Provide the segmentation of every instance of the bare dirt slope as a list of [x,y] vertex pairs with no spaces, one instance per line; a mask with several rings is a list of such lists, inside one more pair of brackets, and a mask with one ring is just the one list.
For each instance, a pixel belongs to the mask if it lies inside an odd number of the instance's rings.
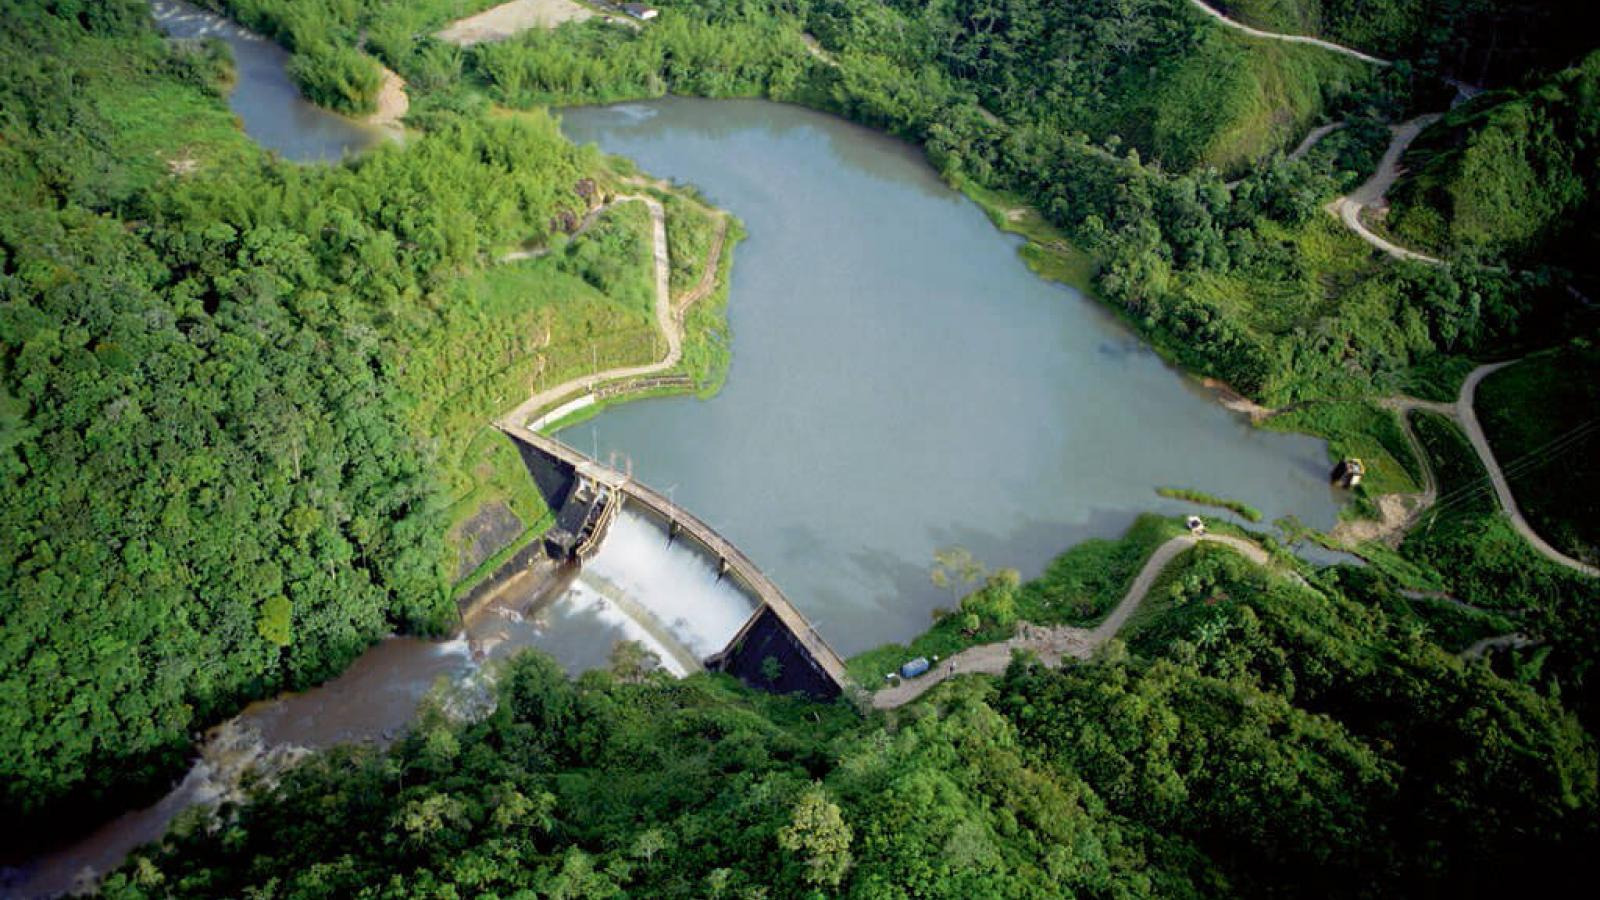
[[532,28],[554,28],[568,21],[582,21],[597,16],[595,11],[569,0],[512,0],[480,13],[455,21],[435,35],[441,40],[460,46],[470,46],[478,43],[500,41]]

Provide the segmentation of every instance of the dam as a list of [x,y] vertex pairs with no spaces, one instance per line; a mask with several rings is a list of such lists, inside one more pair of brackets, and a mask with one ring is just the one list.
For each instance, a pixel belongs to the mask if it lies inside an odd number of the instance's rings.
[[[774,582],[740,550],[705,522],[675,504],[670,498],[632,478],[629,474],[599,463],[558,440],[529,429],[502,424],[499,428],[516,444],[524,462],[556,517],[539,549],[549,559],[581,565],[594,558],[610,530],[619,522],[628,523],[623,532],[635,532],[638,520],[653,520],[670,542],[690,544],[715,567],[716,582],[734,587],[753,600],[753,608],[724,645],[710,652],[704,641],[653,641],[681,661],[682,653],[675,643],[701,655],[697,662],[707,670],[729,673],[752,687],[777,693],[802,693],[820,700],[831,700],[846,692],[850,685],[844,662]],[[703,615],[717,615],[714,604],[704,609],[689,610],[675,620],[692,634],[697,630],[692,623]],[[526,550],[491,579],[494,583],[535,561]],[[630,617],[650,631],[661,615],[655,610],[631,611]],[[625,591],[615,594],[617,605],[627,604]]]

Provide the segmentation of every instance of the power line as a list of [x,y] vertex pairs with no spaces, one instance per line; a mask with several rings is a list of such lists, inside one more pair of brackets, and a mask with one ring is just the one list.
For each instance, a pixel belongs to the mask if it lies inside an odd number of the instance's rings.
[[[1508,484],[1512,478],[1537,469],[1584,443],[1600,426],[1600,420],[1590,419],[1499,468]],[[1493,492],[1493,476],[1485,469],[1485,473],[1439,495],[1429,511],[1436,514],[1470,501],[1486,491]]]

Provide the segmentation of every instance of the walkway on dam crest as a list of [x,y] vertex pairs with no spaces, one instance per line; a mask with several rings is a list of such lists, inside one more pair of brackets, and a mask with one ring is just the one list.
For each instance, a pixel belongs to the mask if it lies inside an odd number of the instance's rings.
[[1231,536],[1185,534],[1171,539],[1159,546],[1146,562],[1124,597],[1104,620],[1091,630],[1069,626],[1042,627],[1020,622],[1017,634],[1008,640],[971,647],[940,663],[935,669],[920,677],[902,681],[899,685],[877,691],[871,698],[875,709],[892,709],[914,700],[947,678],[968,673],[1002,674],[1008,666],[1015,650],[1031,651],[1047,665],[1056,666],[1066,657],[1087,660],[1101,646],[1117,634],[1136,610],[1167,565],[1183,552],[1202,542],[1219,543],[1237,551],[1257,565],[1267,565],[1270,559],[1266,551],[1251,541]]

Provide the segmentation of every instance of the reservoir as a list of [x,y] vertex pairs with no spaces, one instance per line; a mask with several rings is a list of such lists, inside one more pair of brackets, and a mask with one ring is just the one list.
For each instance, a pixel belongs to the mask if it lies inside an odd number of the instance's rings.
[[1009,566],[1036,576],[1054,555],[1088,537],[1116,537],[1141,511],[1188,512],[1193,505],[1157,497],[1158,486],[1189,487],[1244,501],[1273,519],[1291,513],[1317,529],[1333,525],[1339,499],[1328,489],[1326,445],[1310,437],[1261,431],[1215,403],[1146,347],[1095,299],[1035,276],[1017,255],[1018,239],[997,231],[978,207],[942,183],[914,147],[824,114],[767,101],[667,100],[563,111],[564,129],[573,140],[631,158],[652,175],[691,183],[745,222],[750,237],[737,248],[728,306],[734,356],[725,388],[712,399],[657,399],[619,406],[561,436],[575,447],[626,454],[640,480],[674,496],[755,560],[843,655],[911,637],[930,625],[929,611],[952,598],[929,583],[930,557],[939,547],[962,545],[991,567]]

